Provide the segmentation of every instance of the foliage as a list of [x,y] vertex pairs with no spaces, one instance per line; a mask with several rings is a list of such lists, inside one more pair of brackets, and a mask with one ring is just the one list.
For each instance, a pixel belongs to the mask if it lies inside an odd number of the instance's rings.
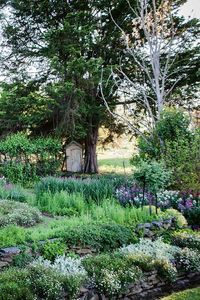
[[22,300],[20,299],[29,300],[35,300],[35,296],[30,288],[30,286],[28,282],[27,283],[28,271],[27,269],[10,268],[5,271],[0,273],[0,300]]
[[[167,142],[175,141],[181,138],[190,138],[190,133],[188,127],[190,122],[188,117],[182,110],[178,110],[174,108],[165,108],[162,112],[159,121],[157,122],[153,131],[145,136],[145,139],[142,137],[139,138],[138,144],[139,150],[139,154],[142,159],[161,159],[164,150]],[[136,158],[133,157],[133,163]]]
[[164,189],[169,182],[171,174],[169,170],[167,170],[163,162],[159,162],[153,161],[149,162],[141,161],[140,164],[134,173],[134,177],[138,184],[143,187],[144,186],[151,192],[155,194]]
[[187,272],[199,272],[200,270],[200,255],[199,251],[192,250],[188,248],[185,248],[183,249],[177,253],[175,257],[179,268]]
[[24,268],[32,262],[34,258],[33,257],[30,253],[24,250],[22,251],[20,251],[22,252],[14,256],[12,260],[12,264],[14,267],[23,268]]
[[184,216],[185,216],[187,220],[189,225],[193,225],[194,227],[197,226],[199,227],[200,225],[200,205],[199,207],[195,207],[191,209],[189,209],[184,211]]
[[38,176],[45,175],[51,175],[55,173],[60,163],[58,159],[61,150],[61,146],[60,142],[56,139],[48,138],[44,138],[30,139],[26,134],[20,133],[9,135],[1,142],[0,148],[1,158],[1,167],[0,171],[6,178],[10,182],[17,183],[21,183],[22,185],[26,185],[33,181],[37,180]]
[[140,270],[137,266],[131,265],[129,260],[122,256],[113,254],[109,255],[110,254],[103,254],[95,257],[89,257],[84,260],[83,264],[88,274],[91,279],[91,283],[100,293],[104,293],[108,295],[113,295],[120,294],[127,287],[129,283],[132,283],[140,279],[142,274]]
[[174,209],[167,209],[165,212],[165,217],[169,216],[170,217],[175,217],[176,221],[176,225],[180,228],[185,227],[183,226],[187,226],[187,221],[183,215],[178,211]]
[[61,241],[59,240],[57,241],[47,241],[44,245],[41,250],[41,253],[45,260],[46,259],[52,261],[54,261],[57,256],[61,256],[65,254],[66,249],[66,245]]
[[9,183],[4,183],[6,184],[0,185],[0,198],[3,199],[8,199],[20,202],[27,202],[29,197],[32,196],[26,192],[21,186],[17,186]]
[[29,270],[29,274],[28,278],[30,282],[31,288],[31,289],[37,297],[37,298],[41,298],[51,300],[55,300],[62,299],[62,295],[63,291],[62,282],[59,275],[54,270],[40,266],[32,266],[32,265],[27,269]]
[[86,201],[90,201],[90,200],[94,201],[99,204],[100,204],[103,199],[112,197],[113,193],[113,187],[112,182],[110,182],[106,179],[102,178],[96,179],[95,178],[81,179],[70,178],[68,179],[64,178],[48,177],[47,178],[43,178],[36,186],[36,194],[39,198],[42,193],[46,192],[57,193],[55,192],[65,191],[69,193],[69,194],[74,193],[79,193],[83,195]]
[[200,137],[199,130],[190,133],[190,139],[186,138],[180,138],[176,140],[172,141],[166,143],[166,147],[165,152],[163,156],[167,166],[173,170],[173,178],[174,182],[173,187],[181,189],[192,189],[195,191],[199,191],[200,185],[199,186],[200,179],[199,174],[200,174],[199,170],[200,150],[199,146],[200,144]]
[[179,248],[175,246],[170,245],[163,242],[161,238],[158,239],[154,241],[153,241],[146,239],[140,239],[139,243],[138,243],[134,245],[125,246],[120,249],[120,252],[127,255],[132,254],[142,255],[149,256],[156,259],[166,259],[169,261],[173,260],[175,255],[179,250]]
[[[142,187],[143,191],[143,198],[142,207],[144,204],[145,190],[147,190],[155,195],[155,199],[156,211],[157,213],[158,204],[157,193],[164,189],[169,182],[171,176],[171,172],[166,168],[163,162],[151,161],[149,162],[143,161],[141,159],[140,163],[134,173],[134,177],[137,183]],[[151,201],[149,204],[150,206],[152,205]],[[150,213],[151,211],[151,207],[150,208]]]
[[152,132],[147,134],[146,138],[141,137],[138,144],[139,150],[139,157],[133,157],[132,163],[138,163],[141,159],[148,160],[163,160],[167,168],[173,171],[172,182],[172,186],[181,190],[190,189],[198,191],[199,189],[199,171],[198,162],[200,158],[199,143],[200,135],[198,129],[191,131],[189,127],[190,122],[188,116],[183,111],[172,108],[167,108],[162,112],[160,120],[156,124]]
[[18,245],[24,242],[25,240],[25,232],[23,228],[15,226],[16,225],[12,225],[8,226],[4,227],[6,228],[0,229],[0,247],[6,247]]
[[176,231],[178,232],[174,232],[172,236],[172,243],[180,247],[186,247],[198,250],[200,251],[200,234],[199,232],[189,231]]
[[30,206],[28,204],[7,200],[0,200],[0,227],[12,224],[23,226],[32,226],[41,221],[41,215],[38,209]]
[[117,248],[123,245],[126,245],[132,242],[136,242],[137,240],[136,236],[131,232],[131,230],[123,226],[115,224],[103,224],[95,225],[93,224],[89,225],[84,225],[72,228],[66,232],[63,233],[63,238],[68,246],[88,246],[95,249],[99,251],[109,251]]
[[[34,280],[34,273],[39,273],[39,278],[43,277],[43,272],[47,274],[50,278],[43,278],[47,281],[43,283],[39,283],[39,288],[41,285],[44,295],[54,290],[56,286],[55,287],[52,283],[48,283],[48,281],[51,281],[51,277],[55,278],[58,282],[57,287],[59,287],[58,291],[55,292],[58,294],[58,299],[63,299],[63,297],[61,298],[62,293],[61,287],[67,294],[67,299],[74,299],[78,292],[82,283],[83,283],[86,277],[86,273],[85,270],[81,264],[81,260],[73,258],[62,256],[58,256],[52,264],[49,260],[44,260],[41,256],[39,259],[32,263],[31,268],[33,272],[33,282]],[[35,289],[38,294],[38,289],[36,284]],[[50,285],[50,290],[48,286],[48,285]]]
[[60,191],[62,192],[57,192],[54,194],[47,192],[37,196],[36,203],[37,207],[42,211],[51,213],[57,215],[65,215],[69,216],[74,215],[79,215],[85,211],[86,211],[87,204],[82,195],[77,193],[75,194],[70,194],[64,191]]

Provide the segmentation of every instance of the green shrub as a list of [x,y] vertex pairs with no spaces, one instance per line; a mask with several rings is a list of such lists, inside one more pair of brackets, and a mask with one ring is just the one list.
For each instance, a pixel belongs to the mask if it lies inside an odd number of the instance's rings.
[[60,275],[54,270],[46,267],[38,266],[31,266],[27,269],[29,270],[28,278],[30,282],[31,288],[32,289],[34,293],[39,299],[54,300],[62,299],[63,290],[62,281]]
[[0,199],[8,199],[20,202],[26,202],[28,197],[27,193],[25,193],[24,189],[22,187],[13,185],[11,184],[5,184],[1,186],[0,187]]
[[108,295],[117,295],[122,293],[127,287],[129,283],[132,283],[140,279],[142,274],[141,270],[137,266],[131,265],[129,260],[122,256],[118,254],[113,254],[111,255],[107,254],[103,254],[95,257],[90,257],[83,260],[83,265],[85,268],[95,287],[100,293],[104,293]]
[[[164,162],[158,162],[154,160],[148,162],[146,161],[141,160],[134,173],[134,177],[136,181],[143,190],[143,197],[142,206],[144,206],[144,196],[145,190],[146,190],[152,193],[155,197],[156,213],[157,211],[158,205],[158,201],[157,197],[159,192],[165,189],[165,187],[169,184],[171,173],[165,166]],[[150,203],[150,213],[151,211],[151,204],[153,203]]]
[[123,208],[119,203],[117,203],[115,199],[111,199],[109,200],[104,200],[101,205],[102,206],[98,206],[94,205],[90,207],[90,213],[94,220],[104,220],[104,222],[111,221],[121,225],[133,227],[140,223],[150,222],[152,221],[161,219],[164,215],[158,210],[159,215],[156,215],[156,210],[154,206],[151,207],[151,216],[149,212],[149,207],[146,206],[142,208],[137,208],[133,206]]
[[50,138],[43,138],[31,139],[25,134],[20,132],[16,134],[12,134],[8,136],[3,140],[2,139],[0,147],[1,161],[0,168],[1,174],[3,174],[9,182],[17,183],[21,183],[23,185],[28,185],[37,180],[39,176],[53,175],[57,169],[60,163],[58,158],[61,150],[61,144],[58,140]]
[[54,261],[57,256],[61,256],[65,254],[66,250],[66,244],[65,244],[61,241],[57,240],[59,241],[47,241],[42,248],[41,251],[42,256],[46,259],[52,261]]
[[132,242],[136,242],[137,240],[136,236],[127,228],[116,224],[110,225],[101,224],[97,225],[91,224],[92,225],[82,225],[77,227],[71,228],[63,233],[63,238],[68,246],[88,246],[95,249],[99,251],[109,251],[118,248],[123,245],[126,245]]
[[196,207],[191,208],[193,209],[188,209],[184,211],[184,215],[187,220],[189,225],[199,225],[200,227],[200,206]]
[[0,230],[0,246],[1,248],[6,247],[18,245],[24,242],[26,237],[25,231],[23,228],[15,226],[16,225],[11,225],[1,229]]
[[139,267],[142,271],[146,272],[157,271],[160,277],[167,281],[172,282],[177,278],[177,271],[176,269],[170,261],[166,258],[153,258],[150,252],[147,256],[147,254],[143,254],[135,252],[136,253],[132,253],[126,254],[126,258],[134,265]]
[[31,254],[25,251],[23,251],[17,255],[14,256],[12,260],[12,264],[14,267],[23,268],[24,268],[33,261],[34,258],[33,257]]
[[191,189],[198,191],[200,187],[200,174],[199,169],[200,151],[199,147],[200,139],[199,129],[193,130],[189,130],[190,121],[188,116],[183,111],[172,108],[166,108],[162,113],[160,119],[156,124],[154,129],[144,137],[140,137],[138,145],[139,149],[139,156],[133,157],[132,162],[137,164],[142,160],[140,159],[149,161],[154,160],[161,160],[165,161],[166,167],[172,170],[173,174],[172,179],[172,187],[180,190]]
[[[68,299],[68,300],[77,299],[77,295],[79,291],[81,286],[84,282],[86,278],[86,272],[81,263],[81,259],[72,258],[63,256],[58,256],[53,263],[47,260],[45,260],[41,257],[30,265],[31,277],[31,285],[39,297],[39,298],[50,299],[57,299],[61,300]],[[38,290],[37,284],[40,286]]]
[[159,120],[156,124],[154,130],[151,132],[146,134],[145,138],[140,137],[138,142],[139,152],[140,158],[145,159],[156,159],[156,160],[161,158],[164,149],[167,142],[175,141],[180,138],[185,138],[190,139],[190,134],[189,127],[190,121],[188,117],[184,112],[184,111],[173,108],[165,108],[162,113]]
[[41,221],[41,215],[38,209],[30,206],[28,204],[15,202],[15,201],[4,200],[0,200],[0,227],[3,226],[10,225],[8,224],[13,224],[21,226],[32,226]]
[[172,243],[180,247],[186,247],[198,250],[200,251],[200,233],[198,232],[192,232],[194,231],[187,232],[182,231],[184,232],[179,231],[181,232],[174,232],[172,236]]
[[200,187],[200,174],[199,170],[200,152],[200,147],[199,149],[200,142],[200,133],[197,129],[193,134],[191,131],[191,139],[184,138],[180,138],[177,140],[171,141],[166,143],[165,153],[162,155],[165,161],[167,166],[173,170],[173,187],[180,190],[184,190],[191,189],[195,191],[199,191]]
[[35,300],[35,297],[30,288],[30,286],[27,280],[28,275],[28,271],[29,270],[25,269],[10,268],[3,272],[0,272],[0,300]]
[[187,221],[185,217],[184,217],[182,213],[181,213],[175,209],[167,209],[165,212],[165,217],[173,217],[175,218],[177,227],[181,228],[187,226]]

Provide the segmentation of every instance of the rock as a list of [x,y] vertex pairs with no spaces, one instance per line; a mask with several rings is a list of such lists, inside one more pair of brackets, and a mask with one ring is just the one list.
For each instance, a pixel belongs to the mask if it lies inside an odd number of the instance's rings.
[[152,228],[152,224],[150,223],[145,223],[144,226],[144,228],[148,228],[148,229]]
[[83,293],[81,294],[86,293],[89,291],[87,288],[83,287],[80,288],[80,293]]
[[154,227],[161,228],[162,226],[162,222],[157,221],[153,221],[152,224]]
[[[89,299],[91,300],[99,300],[99,296],[96,294],[91,298]],[[103,298],[102,297],[102,299],[103,299]]]
[[93,253],[91,249],[85,248],[87,249],[82,249],[76,250],[76,253],[80,255],[81,256],[91,255]]
[[7,262],[0,261],[0,269],[5,267],[9,266],[9,263]]
[[19,254],[21,252],[19,248],[17,247],[8,247],[10,248],[6,248],[0,249],[0,256],[4,256],[15,255]]

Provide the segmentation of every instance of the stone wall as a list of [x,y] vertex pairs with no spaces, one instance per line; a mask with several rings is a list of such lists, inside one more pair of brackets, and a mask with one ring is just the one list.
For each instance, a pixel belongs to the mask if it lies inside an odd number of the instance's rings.
[[190,273],[188,274],[184,273],[179,275],[177,279],[173,284],[169,284],[169,283],[160,278],[156,271],[145,273],[145,279],[141,280],[136,283],[130,285],[125,293],[117,297],[107,297],[104,295],[100,295],[92,290],[82,289],[82,293],[79,299],[82,300],[152,300],[158,299],[163,296],[168,295],[175,291],[183,290],[190,287],[194,287],[200,285],[200,273]]

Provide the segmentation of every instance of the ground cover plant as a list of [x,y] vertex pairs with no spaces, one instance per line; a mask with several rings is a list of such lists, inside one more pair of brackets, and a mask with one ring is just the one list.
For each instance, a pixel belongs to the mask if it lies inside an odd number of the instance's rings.
[[23,226],[32,226],[41,221],[41,216],[40,211],[36,208],[32,207],[25,203],[21,203],[13,201],[7,200],[0,200],[0,227],[2,227],[11,224]]

